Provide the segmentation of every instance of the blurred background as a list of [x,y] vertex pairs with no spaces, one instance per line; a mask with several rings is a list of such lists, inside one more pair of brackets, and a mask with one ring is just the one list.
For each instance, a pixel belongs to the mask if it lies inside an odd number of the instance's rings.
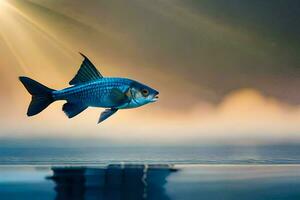
[[[185,0],[133,0],[129,1],[115,0],[0,0],[0,133],[0,144],[10,146],[22,140],[31,141],[46,141],[61,140],[63,145],[76,143],[88,145],[92,144],[177,145],[228,144],[233,145],[288,144],[300,142],[300,93],[300,60],[298,54],[300,47],[300,2],[292,0],[280,1],[240,0]],[[28,76],[54,89],[61,89],[66,87],[79,68],[82,58],[77,52],[86,54],[104,76],[128,77],[144,83],[160,91],[160,98],[158,102],[133,110],[123,110],[100,125],[96,124],[102,109],[92,107],[70,121],[61,110],[62,102],[55,102],[40,114],[30,118],[25,115],[31,97],[18,80],[18,76]]]

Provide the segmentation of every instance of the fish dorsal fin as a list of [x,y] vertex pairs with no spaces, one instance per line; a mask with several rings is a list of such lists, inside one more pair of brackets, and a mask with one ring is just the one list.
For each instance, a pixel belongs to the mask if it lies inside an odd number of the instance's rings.
[[84,54],[80,53],[84,58],[84,59],[80,67],[80,68],[77,73],[74,77],[69,83],[70,85],[74,85],[99,79],[103,78],[103,76],[101,74],[92,63]]

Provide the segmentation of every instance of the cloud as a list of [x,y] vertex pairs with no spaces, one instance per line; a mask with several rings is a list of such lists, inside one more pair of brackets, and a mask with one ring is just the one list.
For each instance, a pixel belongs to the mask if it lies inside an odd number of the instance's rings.
[[[96,122],[100,114],[99,109],[90,109],[72,120],[66,118],[61,110],[61,103],[56,103],[39,115],[32,118],[24,117],[25,113],[18,117],[14,116],[15,120],[9,119],[1,126],[3,130],[8,130],[1,132],[1,136],[32,137],[69,138],[104,138],[116,142],[142,144],[202,144],[211,143],[252,144],[286,142],[300,142],[300,107],[287,105],[271,97],[264,96],[258,91],[251,89],[242,89],[233,92],[224,97],[221,103],[215,106],[209,103],[201,102],[192,109],[179,112],[174,110],[154,109],[157,103],[133,110],[122,110],[110,119],[99,125]],[[16,119],[18,122],[18,126],[14,126]]]
[[[242,144],[261,143],[296,142],[300,142],[300,106],[292,106],[281,102],[271,97],[265,96],[257,90],[251,89],[240,89],[226,95],[218,106],[207,103],[200,103],[192,109],[180,113],[171,111],[167,114],[159,113],[157,119],[153,121],[154,115],[143,114],[144,117],[136,119],[135,124],[143,123],[148,125],[146,130],[149,130],[142,136],[151,139],[158,138],[158,141],[181,143],[227,143],[238,143]],[[138,132],[146,132],[144,128],[140,128]]]

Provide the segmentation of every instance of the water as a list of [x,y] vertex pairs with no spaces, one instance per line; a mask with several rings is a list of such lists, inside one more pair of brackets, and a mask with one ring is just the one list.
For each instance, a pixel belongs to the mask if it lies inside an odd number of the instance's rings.
[[42,200],[93,200],[97,199],[108,200],[140,200],[144,199],[153,200],[197,200],[201,199],[214,200],[272,200],[277,199],[292,200],[296,200],[300,199],[300,165],[207,165],[183,165],[168,166],[162,165],[158,166],[144,165],[111,165],[104,167],[82,167],[20,166],[0,166],[0,200],[17,200],[21,199]]
[[174,147],[162,147],[158,146],[146,147],[131,147],[133,146],[121,147],[117,146],[113,147],[41,147],[0,147],[0,164],[3,165],[21,164],[52,165],[102,165],[124,163],[139,163],[178,164],[300,164],[300,145],[279,145],[277,146],[216,146],[184,147],[180,146]]
[[196,147],[180,146],[149,146],[145,147],[123,146],[82,147],[78,146],[61,147],[63,145],[1,145],[0,150],[0,200],[34,199],[41,200],[93,200],[97,199],[110,200],[197,200],[201,199],[216,200],[222,199],[227,200],[273,200],[279,199],[296,200],[300,199],[300,145],[238,146],[200,146]]

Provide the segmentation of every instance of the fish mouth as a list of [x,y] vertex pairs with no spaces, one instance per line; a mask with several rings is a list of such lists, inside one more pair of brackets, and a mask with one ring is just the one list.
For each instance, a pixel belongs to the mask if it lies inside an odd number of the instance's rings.
[[156,102],[159,98],[158,94],[154,96],[151,101],[154,102]]

